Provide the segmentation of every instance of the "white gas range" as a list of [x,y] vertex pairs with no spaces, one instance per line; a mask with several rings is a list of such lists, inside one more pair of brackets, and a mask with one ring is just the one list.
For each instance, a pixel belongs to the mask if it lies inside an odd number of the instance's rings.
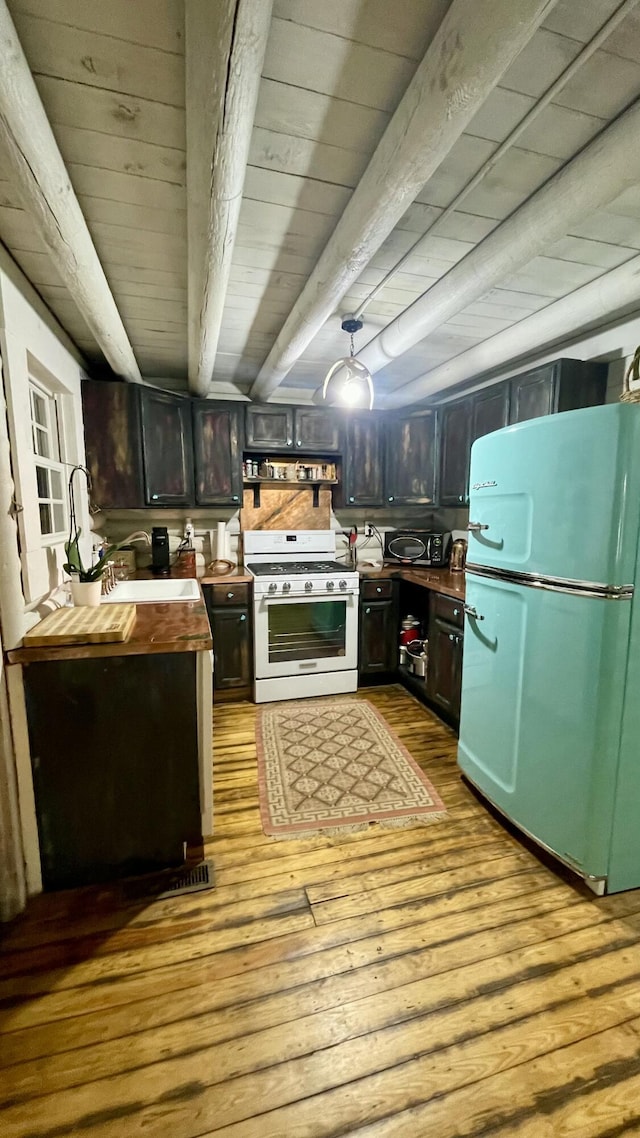
[[255,702],[265,702],[354,691],[357,687],[358,609],[359,578],[357,573],[336,561],[335,533],[331,531],[247,531],[243,534],[245,567],[254,577]]

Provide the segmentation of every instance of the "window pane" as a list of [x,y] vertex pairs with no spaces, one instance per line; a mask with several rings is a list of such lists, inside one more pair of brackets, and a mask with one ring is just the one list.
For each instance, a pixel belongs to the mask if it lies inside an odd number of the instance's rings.
[[33,404],[33,417],[37,423],[45,427],[47,426],[47,410],[45,398],[32,389]]
[[50,458],[50,454],[49,441],[47,433],[39,427],[35,427],[35,446],[36,454],[41,457]]
[[40,519],[40,528],[43,535],[52,533],[53,531],[51,508],[48,503],[40,503],[39,507]]
[[54,532],[61,533],[66,527],[64,505],[61,503],[53,503],[53,510]]
[[60,471],[52,469],[50,472],[51,486],[51,497],[62,501],[64,497],[62,486],[62,476]]
[[48,479],[48,472],[46,468],[38,466],[36,467],[37,485],[38,497],[42,499],[50,497]]

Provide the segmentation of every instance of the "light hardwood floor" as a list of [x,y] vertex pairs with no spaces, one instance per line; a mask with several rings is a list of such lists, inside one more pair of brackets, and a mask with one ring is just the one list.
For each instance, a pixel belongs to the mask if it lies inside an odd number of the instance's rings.
[[117,890],[80,890],[39,899],[4,935],[0,967],[2,1138],[190,1138],[213,1134],[233,1138],[452,1138],[466,1134],[534,1138],[612,1138],[640,1133],[640,891],[597,900],[572,879],[547,867],[485,811],[456,774],[454,734],[397,686],[360,692],[377,707],[428,773],[449,809],[449,818],[432,826],[285,841],[264,838],[258,821],[253,704],[220,705],[215,712],[216,836],[206,851],[216,860],[216,890],[152,903],[124,902]]

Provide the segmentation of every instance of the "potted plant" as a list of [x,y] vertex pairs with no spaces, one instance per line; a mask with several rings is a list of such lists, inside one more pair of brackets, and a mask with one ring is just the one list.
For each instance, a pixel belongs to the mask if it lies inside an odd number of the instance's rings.
[[121,548],[125,542],[108,546],[96,564],[86,569],[83,563],[79,546],[82,530],[77,526],[73,480],[76,473],[81,471],[87,479],[87,487],[90,491],[90,477],[88,471],[83,466],[75,466],[71,472],[68,485],[69,495],[69,508],[70,528],[69,537],[65,544],[66,561],[63,568],[71,577],[71,588],[74,606],[96,606],[100,604],[102,585],[102,577],[107,568],[111,554]]

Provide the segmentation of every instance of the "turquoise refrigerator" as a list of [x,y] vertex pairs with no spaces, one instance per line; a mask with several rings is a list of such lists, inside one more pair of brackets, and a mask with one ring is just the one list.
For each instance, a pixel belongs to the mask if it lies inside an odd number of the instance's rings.
[[640,608],[634,592],[638,573],[640,517],[640,405],[616,404],[558,414],[502,429],[477,441],[472,447],[461,714],[458,762],[465,776],[501,813],[584,878],[599,895],[640,886]]

